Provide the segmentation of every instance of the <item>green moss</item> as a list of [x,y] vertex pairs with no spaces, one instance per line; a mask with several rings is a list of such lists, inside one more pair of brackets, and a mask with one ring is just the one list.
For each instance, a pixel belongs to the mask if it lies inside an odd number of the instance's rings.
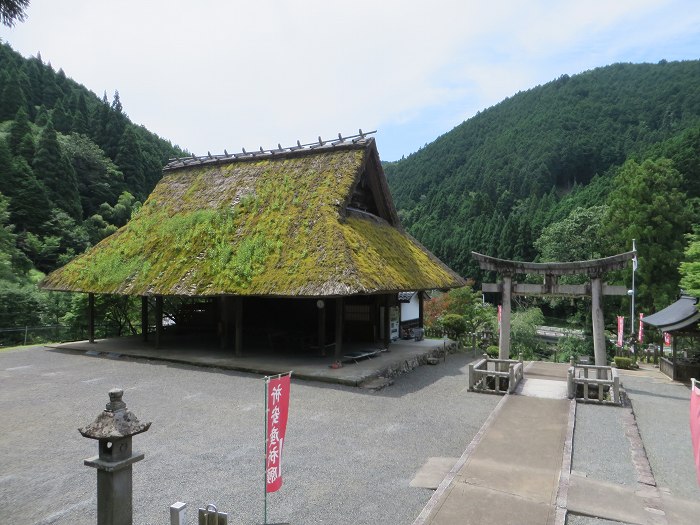
[[366,150],[354,149],[277,160],[239,162],[178,170],[165,176],[139,212],[127,225],[82,256],[50,275],[43,284],[46,288],[134,294],[144,293],[205,295],[230,294],[323,295],[324,290],[358,290],[414,289],[452,286],[456,280],[452,274],[434,261],[406,236],[389,225],[352,217],[341,221],[341,208],[363,166]]

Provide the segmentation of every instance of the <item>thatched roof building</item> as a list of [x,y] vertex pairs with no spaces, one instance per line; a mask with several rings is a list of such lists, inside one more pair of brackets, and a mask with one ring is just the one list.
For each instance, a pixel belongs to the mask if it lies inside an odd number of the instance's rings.
[[163,177],[139,211],[129,223],[68,264],[48,275],[39,286],[48,290],[146,296],[330,298],[364,295],[393,294],[398,292],[462,286],[465,282],[402,229],[389,192],[374,140],[363,135],[353,140],[342,139],[331,143],[273,151],[172,160],[165,168]]
[[193,164],[171,163],[162,179],[135,217],[124,227],[49,276],[41,283],[43,289],[131,295],[178,295],[195,296],[242,295],[298,297],[330,297],[462,286],[461,279],[402,230],[386,184],[373,138],[354,143],[259,157],[244,157]]

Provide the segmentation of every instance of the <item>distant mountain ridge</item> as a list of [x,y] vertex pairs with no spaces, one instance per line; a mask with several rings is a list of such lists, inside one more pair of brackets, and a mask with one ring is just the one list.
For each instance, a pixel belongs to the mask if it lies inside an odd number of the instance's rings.
[[[598,196],[592,201],[603,199],[614,169],[630,158],[643,158],[655,147],[657,154],[684,134],[692,146],[696,142],[686,134],[700,126],[700,60],[651,64],[615,64],[572,76],[564,75],[554,81],[517,94],[469,119],[405,159],[385,164],[385,172],[404,226],[425,245],[464,276],[478,276],[479,272],[469,256],[471,250],[522,260],[532,260],[538,256],[533,244],[547,225],[562,218],[571,207],[569,200],[598,175],[605,180],[596,182]],[[698,196],[698,184],[693,173],[684,173],[689,197]]]

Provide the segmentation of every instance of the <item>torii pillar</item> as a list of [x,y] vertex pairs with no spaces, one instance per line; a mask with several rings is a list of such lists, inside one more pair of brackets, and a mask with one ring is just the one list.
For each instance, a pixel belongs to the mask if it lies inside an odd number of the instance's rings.
[[[472,252],[472,256],[478,261],[481,269],[496,272],[502,277],[502,283],[482,283],[482,292],[502,294],[502,305],[499,344],[499,359],[508,359],[510,354],[510,324],[512,295],[582,297],[591,297],[592,307],[593,333],[595,364],[599,366],[607,366],[607,358],[604,331],[604,322],[602,301],[603,295],[627,295],[627,287],[604,285],[602,279],[605,272],[622,269],[636,254],[635,250],[605,258],[570,262],[533,263],[500,259]],[[557,283],[560,276],[586,274],[591,282],[586,285],[566,285]],[[543,276],[543,284],[513,283],[513,276],[518,274],[534,274]]]
[[601,275],[591,275],[591,298],[593,338],[595,362],[596,366],[603,366],[607,365],[607,355],[604,331],[604,318],[602,304],[603,287]]
[[502,291],[502,299],[501,318],[499,328],[499,359],[509,359],[510,353],[510,338],[511,307],[512,285],[512,275],[508,274],[503,274]]

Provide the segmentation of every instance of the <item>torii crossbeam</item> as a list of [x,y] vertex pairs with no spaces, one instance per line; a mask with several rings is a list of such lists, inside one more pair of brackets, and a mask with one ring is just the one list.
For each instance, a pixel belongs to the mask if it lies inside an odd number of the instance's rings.
[[[503,278],[501,283],[482,283],[482,292],[502,293],[501,333],[499,339],[499,359],[508,359],[510,351],[510,319],[512,295],[583,297],[591,297],[595,364],[601,366],[608,365],[605,347],[604,322],[602,303],[602,295],[627,295],[627,287],[606,285],[602,281],[602,276],[609,271],[623,269],[636,255],[636,251],[631,251],[609,257],[584,261],[535,263],[500,259],[473,252],[472,256],[483,270],[495,271]],[[558,278],[563,275],[578,275],[587,275],[590,279],[589,283],[582,285],[563,285],[558,283]],[[512,278],[517,274],[535,274],[544,276],[543,284],[514,283]]]

